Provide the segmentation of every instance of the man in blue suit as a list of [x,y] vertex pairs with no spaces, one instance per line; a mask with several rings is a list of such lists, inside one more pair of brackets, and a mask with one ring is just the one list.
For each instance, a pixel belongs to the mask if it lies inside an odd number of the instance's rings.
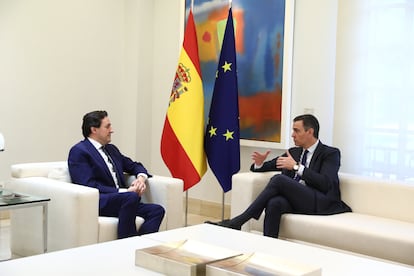
[[319,140],[319,122],[312,114],[299,115],[294,119],[292,137],[296,146],[287,150],[285,154],[265,162],[270,152],[262,153],[254,152],[252,158],[254,162],[250,169],[255,172],[276,171],[282,172],[272,177],[266,187],[243,213],[230,220],[225,220],[214,224],[241,230],[241,226],[251,218],[258,219],[265,209],[265,214],[263,231],[265,236],[278,237],[281,216],[285,213],[290,213],[316,215],[326,215],[352,211],[342,200],[341,202],[338,173],[340,165],[340,153],[339,149],[325,145]]
[[[146,169],[141,163],[133,161],[121,153],[115,145],[110,144],[113,131],[112,126],[106,111],[93,111],[83,116],[82,132],[85,139],[73,146],[70,150],[68,160],[68,165],[71,178],[73,182],[79,184],[95,188],[99,190],[99,216],[119,217],[118,230],[118,238],[122,238],[156,232],[158,231],[165,213],[164,207],[156,204],[145,204],[141,202],[141,196],[146,190],[146,179],[151,176]],[[124,172],[136,176],[136,178],[128,188],[123,176]],[[142,217],[145,221],[137,232],[136,228],[135,221],[136,216]],[[121,192],[119,188],[126,188],[126,192]]]

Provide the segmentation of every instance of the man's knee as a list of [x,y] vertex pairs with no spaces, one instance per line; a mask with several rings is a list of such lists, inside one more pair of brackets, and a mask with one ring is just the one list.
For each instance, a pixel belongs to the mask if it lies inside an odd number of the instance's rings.
[[291,208],[289,203],[285,198],[278,196],[280,197],[275,197],[271,199],[267,202],[266,208],[266,212],[272,211],[276,211],[282,213],[289,212]]
[[120,193],[123,197],[123,203],[124,207],[126,205],[138,206],[138,203],[139,205],[141,199],[139,195],[137,193],[133,192],[126,192],[124,193]]
[[164,217],[165,213],[165,209],[160,205],[155,205],[157,206],[156,211],[156,212],[160,217]]
[[270,178],[270,182],[278,182],[276,183],[283,181],[288,180],[286,179],[291,179],[291,178],[283,174],[277,174],[275,175]]
[[281,174],[276,174],[270,178],[269,183],[267,185],[268,188],[274,188],[282,186],[286,182],[291,180],[291,178],[285,175]]

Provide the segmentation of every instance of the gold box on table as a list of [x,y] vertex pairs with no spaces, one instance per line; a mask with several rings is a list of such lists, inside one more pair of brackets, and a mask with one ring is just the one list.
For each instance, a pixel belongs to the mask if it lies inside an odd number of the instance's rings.
[[253,275],[268,276],[272,275],[283,276],[321,276],[321,268],[314,266],[297,262],[296,261],[284,259],[259,253],[254,253],[250,254],[244,254],[220,261],[208,264],[206,267],[206,276],[230,276]]
[[185,240],[183,241],[173,242],[136,250],[135,257],[135,265],[154,271],[162,273],[166,275],[195,276],[205,275],[206,271],[206,265],[213,262],[233,257],[242,254],[231,250],[215,246],[192,240]]

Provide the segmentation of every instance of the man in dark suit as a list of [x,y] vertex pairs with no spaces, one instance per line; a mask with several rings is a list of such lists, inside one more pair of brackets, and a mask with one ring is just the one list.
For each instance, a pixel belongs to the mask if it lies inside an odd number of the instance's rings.
[[252,218],[258,219],[265,209],[264,228],[264,236],[278,237],[281,216],[285,213],[290,213],[316,215],[326,215],[352,211],[345,203],[341,201],[338,174],[340,163],[340,151],[336,148],[325,145],[319,141],[319,122],[312,114],[299,115],[294,119],[292,137],[296,146],[290,149],[284,154],[269,161],[265,161],[271,151],[262,154],[254,151],[252,158],[254,162],[251,166],[250,170],[255,172],[276,171],[282,172],[272,177],[266,187],[243,213],[232,219],[214,223],[219,225],[236,229],[240,229],[243,224]]
[[[73,182],[79,184],[99,189],[99,216],[119,217],[118,228],[118,238],[122,238],[150,233],[158,231],[165,213],[164,207],[156,204],[145,204],[141,202],[141,195],[146,191],[146,179],[151,176],[147,171],[143,164],[133,161],[121,153],[115,145],[110,144],[113,131],[108,115],[106,111],[93,111],[83,116],[82,132],[85,139],[81,141],[72,147],[69,153],[68,164],[70,175]],[[124,172],[136,176],[136,179],[127,188],[123,174]],[[145,221],[141,226],[138,232],[136,229],[135,220],[136,216],[142,217]],[[124,191],[119,188],[125,188]]]

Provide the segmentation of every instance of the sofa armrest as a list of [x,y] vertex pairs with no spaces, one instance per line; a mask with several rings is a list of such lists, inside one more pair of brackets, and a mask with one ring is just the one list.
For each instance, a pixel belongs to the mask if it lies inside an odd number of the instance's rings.
[[[43,177],[26,177],[24,178],[12,178],[6,185],[7,188],[15,192],[47,197],[51,198],[48,208],[48,251],[52,251],[96,243],[98,239],[98,214],[99,194],[97,189],[51,179]],[[43,248],[42,233],[42,211],[41,207],[34,207],[15,210],[11,213],[11,249],[13,254],[21,256],[31,255],[41,253]],[[28,227],[32,231],[27,231]]]
[[166,214],[163,222],[165,229],[160,230],[167,230],[182,227],[184,226],[183,216],[184,212],[183,205],[183,180],[176,178],[155,175],[148,179],[147,189],[143,196],[143,202],[150,203],[156,203],[161,205],[166,209]]
[[[271,177],[279,172],[243,172],[233,175],[232,180],[232,189],[231,212],[231,217],[235,217],[244,211],[264,188],[269,181]],[[251,224],[251,220],[243,225],[242,230],[250,232],[252,230]]]

